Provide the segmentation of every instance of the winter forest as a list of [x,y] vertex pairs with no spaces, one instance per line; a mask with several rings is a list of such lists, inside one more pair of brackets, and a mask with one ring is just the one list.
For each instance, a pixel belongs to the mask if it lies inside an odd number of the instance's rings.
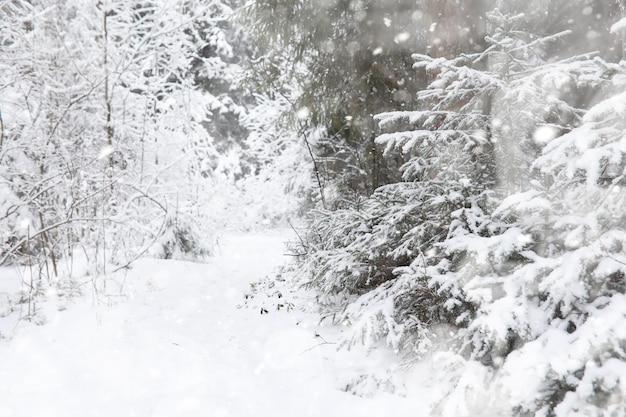
[[[557,417],[626,416],[626,0],[0,0],[0,358],[0,404],[0,416],[147,416],[340,415]],[[127,363],[131,377],[157,405],[127,397],[114,408],[69,406],[23,375],[32,361],[58,377],[69,367],[77,376],[97,360],[113,369],[116,363],[107,352],[143,349],[166,356],[143,356],[147,369],[170,367],[186,397],[176,400],[169,382],[148,380],[141,361]],[[184,348],[184,342],[150,343],[141,335],[150,319],[177,335],[182,313],[199,320],[183,338],[195,348],[182,359],[169,347]],[[252,384],[259,375],[281,379],[291,394],[308,399],[274,410]],[[235,351],[232,340],[248,355],[227,357],[212,383],[193,372],[207,349]],[[285,336],[266,343],[258,369],[252,347],[277,325]],[[47,398],[58,407],[25,411],[32,395]],[[143,296],[151,306],[140,319],[130,305]],[[99,390],[119,384],[113,375],[105,372]],[[246,396],[256,413],[233,400],[233,395]],[[129,342],[112,341],[122,325]],[[312,379],[300,393],[298,372]],[[358,373],[343,366],[358,360],[364,364]],[[98,326],[80,332],[93,314]],[[94,361],[73,362],[89,350]],[[64,384],[66,390],[77,390],[85,381]],[[262,251],[277,248],[278,262]],[[169,395],[148,394],[150,384]],[[206,324],[215,331],[200,337]],[[232,389],[231,378],[246,386]],[[312,366],[304,353],[317,355]]]

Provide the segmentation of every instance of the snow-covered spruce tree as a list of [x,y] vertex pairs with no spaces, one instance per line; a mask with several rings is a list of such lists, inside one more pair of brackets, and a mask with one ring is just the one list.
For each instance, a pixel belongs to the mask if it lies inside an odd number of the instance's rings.
[[249,37],[254,35],[236,17],[243,2],[206,0],[188,5],[193,24],[186,30],[190,40],[196,47],[186,77],[197,91],[190,105],[196,106],[201,124],[207,134],[192,138],[185,150],[189,160],[189,174],[203,184],[194,203],[212,218],[204,224],[213,224],[220,228],[247,229],[275,224],[294,214],[309,189],[307,168],[310,163],[304,160],[302,150],[292,126],[282,122],[287,111],[285,97],[290,95],[288,87],[283,88],[282,95],[258,94],[249,74],[258,67],[248,61],[259,53]]
[[[449,224],[455,221],[460,212],[473,216],[471,220],[482,220],[484,210],[489,204],[491,197],[478,180],[482,173],[473,171],[467,162],[473,157],[481,158],[487,155],[475,149],[463,149],[470,142],[472,148],[478,146],[471,136],[431,133],[425,133],[422,145],[415,145],[415,150],[434,151],[432,155],[406,163],[405,177],[408,181],[380,187],[372,196],[362,199],[353,207],[332,212],[316,212],[310,228],[304,272],[311,278],[306,284],[315,287],[321,293],[318,299],[322,306],[322,313],[339,322],[351,324],[353,331],[348,343],[359,341],[369,344],[378,339],[383,339],[394,348],[421,351],[428,346],[430,326],[443,323],[462,326],[468,317],[462,313],[472,308],[456,288],[446,288],[429,282],[429,276],[442,273],[445,254],[437,245],[447,237]],[[419,264],[421,273],[398,275],[398,268]],[[437,163],[445,164],[451,170],[440,170],[432,167]],[[419,164],[423,166],[420,173],[408,173]],[[448,153],[435,150],[445,143]],[[446,143],[445,136],[457,143]],[[441,144],[432,146],[438,139],[443,139]]]
[[[509,14],[525,13],[527,23],[527,31],[534,33],[558,33],[565,30],[570,32],[567,43],[555,43],[551,45],[546,45],[546,52],[547,56],[563,58],[585,52],[596,51],[605,59],[612,62],[621,59],[620,39],[609,32],[610,23],[618,20],[624,7],[623,0],[496,0],[495,5],[502,13]],[[584,100],[587,98],[581,95],[580,100]]]
[[[485,50],[448,59],[416,54],[416,68],[425,70],[432,78],[428,89],[417,94],[425,109],[419,111],[383,113],[376,117],[383,132],[376,141],[386,147],[385,156],[406,160],[402,168],[403,181],[379,188],[370,198],[360,200],[350,209],[316,213],[313,218],[305,265],[312,285],[318,288],[325,313],[334,315],[335,319],[352,323],[357,339],[384,338],[395,347],[410,346],[420,351],[430,343],[428,336],[433,326],[440,322],[459,327],[472,326],[479,303],[465,285],[473,272],[470,266],[481,256],[463,245],[474,238],[492,242],[510,232],[506,224],[491,218],[491,213],[501,195],[524,185],[518,180],[544,144],[545,135],[556,135],[579,123],[582,111],[570,104],[577,91],[602,84],[603,64],[581,55],[550,63],[542,53],[543,47],[564,37],[566,33],[543,36],[533,35],[523,30],[524,21],[520,15],[505,15],[496,9],[488,15],[491,27]],[[498,247],[503,257],[499,262],[509,268],[525,260],[512,255],[513,248],[523,244],[523,240],[502,241]],[[498,172],[504,173],[504,180],[498,181]],[[487,349],[475,355],[487,355]]]
[[[489,189],[494,185],[493,147],[489,140],[489,116],[485,111],[484,99],[495,87],[475,70],[450,64],[448,76],[453,85],[453,67],[462,72],[462,86],[452,85],[444,93],[441,79],[436,78],[428,89],[418,93],[417,100],[424,110],[381,113],[376,117],[382,133],[375,141],[385,148],[384,157],[402,162],[401,181],[381,187],[369,197],[357,200],[351,207],[333,212],[323,211],[314,213],[311,224],[305,264],[310,280],[308,284],[318,288],[325,315],[333,315],[334,320],[353,323],[353,340],[371,341],[382,337],[395,347],[422,350],[428,345],[429,327],[439,323],[464,325],[469,316],[463,313],[471,309],[459,289],[429,281],[433,275],[441,276],[447,269],[445,252],[439,245],[449,237],[451,225],[470,223],[473,232],[480,233],[485,226],[485,212],[493,198]],[[418,264],[419,272],[398,275],[399,268]],[[438,63],[448,63],[444,57]]]
[[499,369],[497,382],[507,390],[516,415],[557,416],[610,416],[623,414],[626,388],[622,377],[626,366],[624,322],[625,263],[623,247],[625,242],[623,208],[625,196],[623,191],[625,162],[624,134],[625,130],[624,96],[626,78],[622,67],[613,78],[610,86],[611,96],[592,107],[584,116],[580,126],[559,137],[551,139],[533,165],[540,178],[530,184],[529,190],[511,195],[495,210],[492,221],[501,224],[502,233],[488,238],[473,236],[452,240],[450,247],[465,252],[468,261],[459,271],[466,295],[477,305],[475,319],[461,336],[473,357]]
[[207,108],[207,113],[204,125],[211,139],[211,143],[194,143],[192,149],[197,159],[197,169],[203,177],[219,176],[234,181],[253,170],[254,161],[248,160],[245,141],[248,134],[240,119],[246,114],[247,101],[252,98],[242,85],[243,67],[248,56],[246,34],[233,17],[235,12],[241,5],[242,1],[225,1],[205,0],[188,7],[193,21],[189,35],[197,50],[192,56],[191,65],[188,72],[195,88],[202,92]]
[[302,137],[310,130],[324,129],[315,142],[310,144],[320,180],[326,190],[328,207],[341,206],[345,197],[368,194],[379,185],[390,181],[388,175],[397,175],[397,166],[386,167],[392,160],[382,159],[374,143],[375,127],[370,115],[411,103],[421,81],[411,69],[411,51],[425,43],[425,23],[421,21],[423,14],[414,1],[397,1],[391,6],[385,2],[352,0],[347,1],[274,0],[251,2],[244,12],[250,27],[254,28],[256,42],[259,46],[260,54],[254,62],[254,76],[265,90],[280,91],[282,87],[275,81],[286,78],[298,86],[298,94],[293,101],[293,113],[299,112]]
[[[531,83],[545,90],[544,96],[557,105],[555,114],[562,121],[571,120],[567,125],[557,126],[551,118],[542,123],[522,118],[524,128],[515,134],[522,141],[532,138],[541,154],[530,162],[526,185],[503,200],[488,219],[490,234],[482,236],[463,229],[450,237],[444,247],[457,263],[443,278],[444,282],[454,282],[474,306],[474,315],[467,328],[457,333],[457,339],[470,359],[458,380],[462,381],[441,401],[442,410],[459,414],[467,406],[458,402],[472,385],[486,384],[487,389],[507,392],[505,406],[513,416],[608,416],[624,414],[624,385],[620,377],[624,371],[623,295],[624,291],[623,227],[624,135],[624,68],[597,60],[569,59],[543,64],[523,74],[525,90]],[[578,116],[563,119],[563,104],[589,102],[589,90],[596,92],[591,109],[565,112]],[[485,379],[471,377],[477,370],[475,359],[484,365],[480,373]],[[516,110],[516,102],[511,100],[506,108]]]

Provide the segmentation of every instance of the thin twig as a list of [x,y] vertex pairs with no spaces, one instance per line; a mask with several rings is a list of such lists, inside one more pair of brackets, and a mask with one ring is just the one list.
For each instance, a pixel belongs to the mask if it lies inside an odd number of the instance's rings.
[[[291,228],[294,232],[300,241],[301,247],[305,249],[304,254],[308,253],[308,251],[306,250],[308,247],[304,240],[300,234],[293,225],[290,219],[288,219],[288,223]],[[299,257],[302,254],[298,254]]]
[[3,122],[1,110],[0,111],[0,150],[2,149],[4,140],[4,124]]
[[322,337],[319,333],[315,333],[315,337],[320,338],[323,342],[316,345],[301,352],[301,354],[303,354],[316,348],[320,346],[327,345],[333,345],[337,343],[335,342],[329,342]]

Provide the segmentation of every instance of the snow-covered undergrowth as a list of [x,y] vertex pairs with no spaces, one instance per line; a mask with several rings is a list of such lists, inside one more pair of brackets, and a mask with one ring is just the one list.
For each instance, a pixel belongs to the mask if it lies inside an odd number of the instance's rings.
[[0,273],[0,301],[3,313],[0,322],[0,417],[108,416],[342,416],[350,414],[364,416],[407,416],[424,415],[430,398],[419,394],[418,388],[402,383],[401,373],[394,371],[395,355],[385,348],[371,350],[368,357],[357,347],[351,351],[337,350],[335,343],[342,329],[321,327],[315,315],[301,311],[309,301],[304,293],[288,293],[278,280],[273,291],[254,291],[260,284],[250,284],[273,276],[276,267],[285,261],[283,243],[289,231],[242,235],[230,235],[219,240],[214,257],[204,264],[169,260],[140,259],[130,269],[108,274],[105,287],[89,277],[75,278],[73,287],[82,294],[68,297],[53,285],[43,286],[32,322],[26,320],[28,303],[18,303],[19,298],[29,297],[23,283],[24,273],[4,268]]

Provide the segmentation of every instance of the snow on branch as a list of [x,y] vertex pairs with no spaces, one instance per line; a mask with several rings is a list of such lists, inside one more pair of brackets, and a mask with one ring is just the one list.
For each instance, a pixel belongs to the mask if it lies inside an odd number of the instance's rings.
[[610,29],[610,32],[616,34],[625,29],[626,29],[626,18],[622,18],[622,19],[612,25]]

